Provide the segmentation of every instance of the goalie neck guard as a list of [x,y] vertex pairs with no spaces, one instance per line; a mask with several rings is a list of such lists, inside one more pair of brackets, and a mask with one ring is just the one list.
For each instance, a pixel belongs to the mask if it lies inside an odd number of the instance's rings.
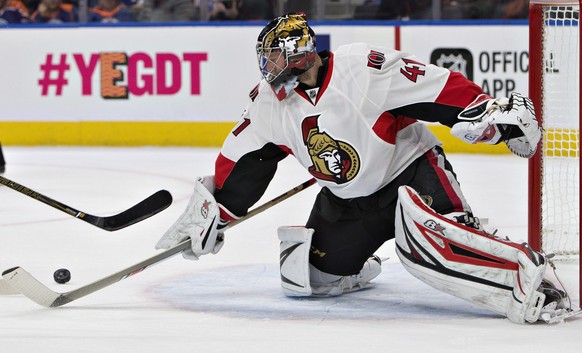
[[262,30],[258,38],[256,49],[261,74],[273,89],[279,100],[284,99],[291,90],[295,87],[298,77],[314,65],[316,56],[315,35],[312,29],[308,26],[306,15],[302,13],[290,13],[274,19]]

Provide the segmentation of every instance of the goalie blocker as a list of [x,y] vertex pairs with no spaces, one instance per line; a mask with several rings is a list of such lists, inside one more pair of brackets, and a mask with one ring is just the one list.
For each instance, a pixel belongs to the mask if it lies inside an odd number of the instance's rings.
[[[462,225],[434,212],[413,189],[407,186],[400,186],[396,216],[396,251],[404,267],[414,276],[437,289],[508,317],[514,323],[532,323],[538,321],[542,315],[545,321],[549,318],[555,318],[568,312],[564,305],[567,300],[567,296],[563,291],[561,296],[550,295],[558,290],[546,280],[542,283],[548,260],[542,255],[533,251],[525,244],[519,244],[493,236],[483,231]],[[544,292],[548,293],[548,301]]]

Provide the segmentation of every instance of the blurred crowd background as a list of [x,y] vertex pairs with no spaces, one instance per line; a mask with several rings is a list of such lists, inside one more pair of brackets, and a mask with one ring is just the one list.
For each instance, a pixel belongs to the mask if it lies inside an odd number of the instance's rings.
[[103,22],[107,23],[124,22],[252,21],[264,21],[291,11],[303,11],[313,20],[421,20],[524,19],[528,17],[529,0],[228,0],[224,1],[214,0],[0,0],[0,24],[59,23],[72,23]]

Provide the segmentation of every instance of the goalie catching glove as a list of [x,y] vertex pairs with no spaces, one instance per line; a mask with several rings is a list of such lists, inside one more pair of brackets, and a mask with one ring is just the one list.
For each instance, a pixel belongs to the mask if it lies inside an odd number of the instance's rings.
[[226,222],[221,221],[219,205],[216,201],[213,195],[214,187],[214,178],[211,176],[200,178],[196,180],[194,191],[186,208],[182,214],[174,224],[166,232],[158,242],[155,247],[157,249],[168,249],[182,242],[188,238],[191,238],[191,249],[184,251],[182,254],[184,258],[192,260],[198,260],[200,256],[210,253],[216,254],[222,248],[224,241],[224,234],[220,230],[226,226]]
[[523,95],[513,92],[510,98],[492,99],[485,95],[481,95],[458,115],[460,121],[452,127],[451,134],[470,144],[481,142],[489,144],[497,144],[504,141],[513,154],[526,158],[533,157],[541,136],[541,130],[535,117],[535,113],[532,101]]

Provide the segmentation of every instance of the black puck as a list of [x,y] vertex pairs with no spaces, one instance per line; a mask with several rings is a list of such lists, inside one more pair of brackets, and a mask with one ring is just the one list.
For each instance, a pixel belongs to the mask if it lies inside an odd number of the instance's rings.
[[55,271],[53,276],[56,283],[63,284],[69,282],[71,278],[71,274],[69,270],[63,268]]

